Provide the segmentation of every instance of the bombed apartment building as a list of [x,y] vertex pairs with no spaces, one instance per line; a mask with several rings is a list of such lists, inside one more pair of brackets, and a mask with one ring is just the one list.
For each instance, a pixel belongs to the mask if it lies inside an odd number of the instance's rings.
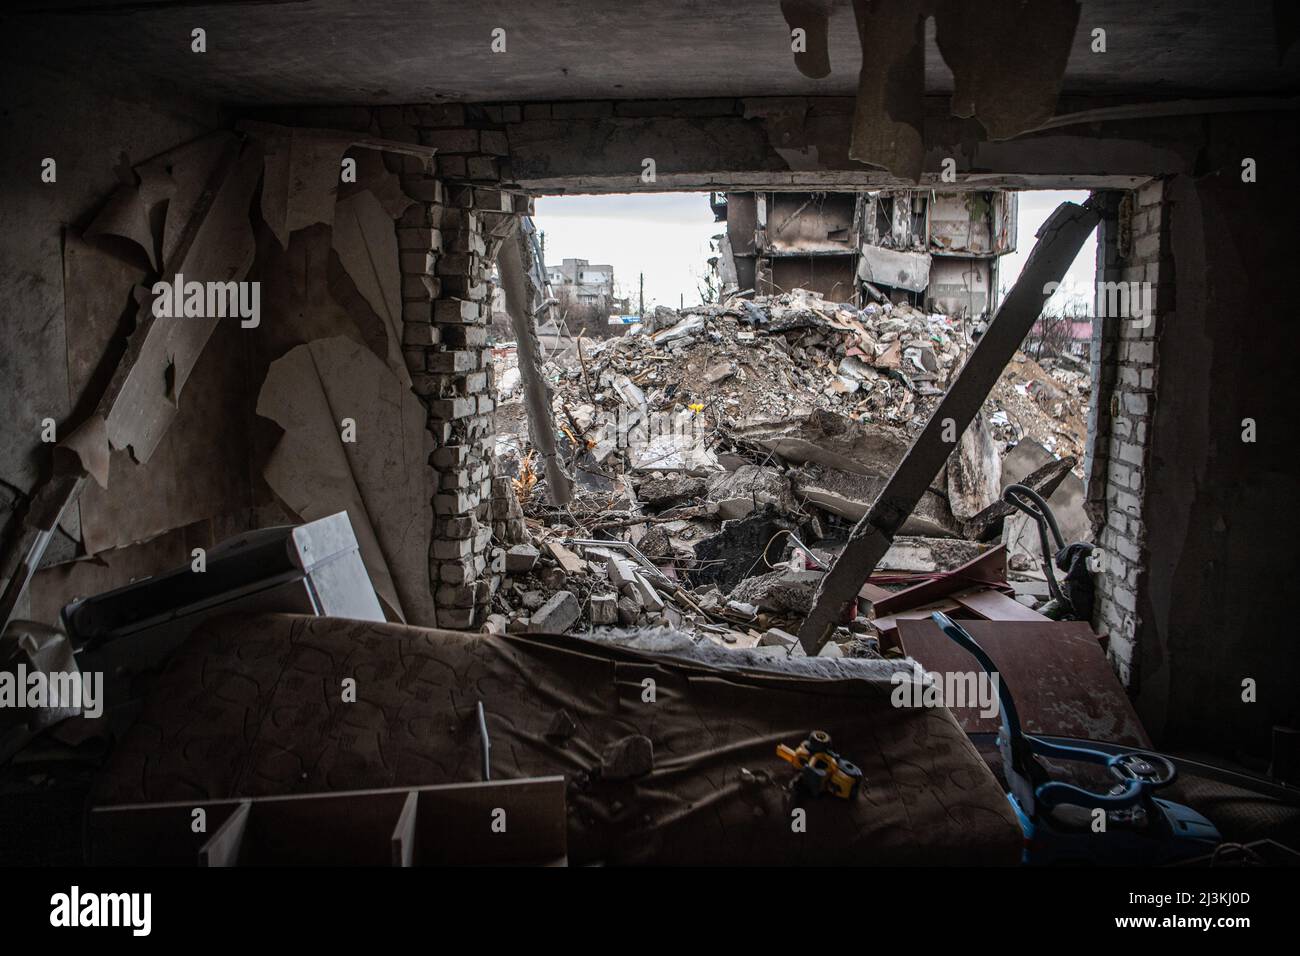
[[[304,0],[292,3],[59,3],[5,12],[0,200],[0,613],[0,859],[35,866],[623,864],[1120,865],[1249,868],[1300,860],[1300,662],[1292,622],[1296,498],[1295,160],[1300,20],[1287,2],[1129,4],[1099,0],[524,3]],[[636,280],[654,271],[615,252],[629,228],[540,241],[548,202],[686,193],[715,234],[716,281],[697,295],[641,297]],[[1065,348],[1044,348],[1044,311],[1077,262],[1090,277]],[[562,287],[616,297],[627,324],[599,337],[574,326]]]
[[879,190],[854,193],[729,193],[711,201],[717,217],[728,225],[719,243],[720,285],[724,290],[752,289],[761,294],[804,288],[832,300],[858,303],[900,301],[932,306],[941,312],[987,318],[997,303],[997,258],[1015,250],[1017,194],[1012,191]]

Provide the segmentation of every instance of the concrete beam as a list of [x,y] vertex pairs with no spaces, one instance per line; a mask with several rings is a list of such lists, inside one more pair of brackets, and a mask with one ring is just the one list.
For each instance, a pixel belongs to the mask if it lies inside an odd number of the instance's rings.
[[498,253],[498,263],[507,309],[516,338],[517,358],[529,422],[530,438],[544,460],[549,502],[558,505],[568,504],[572,497],[572,484],[557,455],[549,391],[542,376],[536,346],[535,322],[527,298],[525,276],[519,244],[521,238],[517,229],[504,240]]
[[[853,100],[839,97],[787,97],[646,102],[525,104],[518,122],[503,124],[509,143],[512,180],[536,193],[576,192],[583,193],[737,189],[882,188],[916,184],[849,158]],[[952,189],[1042,188],[1132,189],[1152,176],[1190,172],[1204,137],[1197,116],[1117,119],[1042,130],[1003,141],[989,141],[978,121],[951,117],[944,97],[926,99],[922,184]],[[958,182],[945,182],[940,178],[949,158],[955,166]],[[643,179],[647,159],[654,161],[654,180]]]
[[857,523],[844,549],[820,583],[812,607],[799,633],[800,642],[809,657],[816,655],[842,618],[849,602],[855,599],[903,524],[950,455],[953,446],[943,435],[962,436],[1007,364],[1032,327],[1049,296],[1044,287],[1059,282],[1099,220],[1098,213],[1088,206],[1062,203],[1038,232],[1039,238],[1018,279],[958,375],[866,515]]

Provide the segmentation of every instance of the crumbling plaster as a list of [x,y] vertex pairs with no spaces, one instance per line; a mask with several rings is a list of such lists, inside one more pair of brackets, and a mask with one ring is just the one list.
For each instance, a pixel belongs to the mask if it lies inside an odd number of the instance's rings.
[[[110,83],[98,83],[51,69],[6,61],[0,81],[6,98],[0,131],[0,166],[4,171],[3,200],[0,204],[0,297],[6,308],[0,327],[0,377],[4,414],[0,416],[0,526],[7,526],[15,505],[31,491],[43,469],[48,468],[48,449],[40,442],[41,422],[46,416],[65,426],[72,411],[64,321],[63,237],[65,228],[85,226],[117,184],[119,170],[228,123],[226,113],[213,103],[177,97],[123,74]],[[49,556],[63,560],[71,557],[71,540],[54,541]],[[42,162],[46,158],[55,159],[56,181],[42,182]],[[77,534],[75,513],[65,518],[64,525]]]

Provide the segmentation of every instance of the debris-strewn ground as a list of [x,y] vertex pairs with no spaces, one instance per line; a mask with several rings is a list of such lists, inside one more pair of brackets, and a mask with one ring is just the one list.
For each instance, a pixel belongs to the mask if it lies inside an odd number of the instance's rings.
[[[547,364],[558,436],[575,483],[574,501],[563,507],[551,506],[542,469],[528,441],[526,418],[511,350],[497,350],[499,460],[512,479],[534,543],[516,546],[507,557],[491,626],[516,630],[579,631],[606,626],[663,625],[687,630],[726,646],[760,647],[788,655],[821,575],[838,550],[848,526],[865,512],[975,345],[969,327],[959,319],[902,305],[872,305],[860,310],[797,289],[780,297],[744,299],[677,312],[663,308],[625,336],[583,343]],[[878,571],[884,587],[904,587],[914,576],[949,571],[991,546],[962,540],[980,526],[974,516],[997,501],[1004,483],[1001,463],[1009,450],[1028,440],[1036,452],[1024,459],[1083,458],[1089,382],[1087,364],[1071,357],[1038,361],[1018,353]],[[869,614],[845,623],[831,652],[870,657],[882,650]]]

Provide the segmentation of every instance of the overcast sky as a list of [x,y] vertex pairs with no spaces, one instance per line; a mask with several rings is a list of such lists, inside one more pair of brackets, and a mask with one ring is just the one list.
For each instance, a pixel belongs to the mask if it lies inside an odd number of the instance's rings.
[[[646,306],[698,303],[710,251],[710,238],[723,232],[725,224],[714,222],[706,193],[649,193],[632,195],[542,197],[536,201],[535,225],[545,236],[546,263],[557,264],[566,257],[613,265],[618,294],[628,296],[635,311],[639,274],[644,273]],[[1045,191],[1020,193],[1017,252],[1001,258],[1001,286],[1008,289],[1020,272],[1034,239],[1034,235],[1052,209],[1063,200],[1079,202],[1087,197],[1086,191]],[[1052,301],[1057,304],[1071,288],[1091,290],[1095,261],[1095,238],[1088,241],[1067,275],[1066,286]]]

